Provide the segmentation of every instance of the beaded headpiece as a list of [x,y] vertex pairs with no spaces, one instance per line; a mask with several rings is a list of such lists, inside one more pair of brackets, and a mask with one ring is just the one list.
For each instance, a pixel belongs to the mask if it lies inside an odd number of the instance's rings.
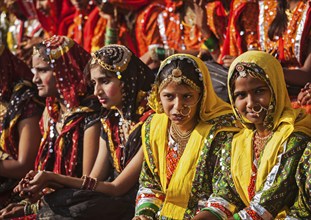
[[[158,91],[159,93],[168,83],[173,82],[177,83],[178,84],[184,83],[186,84],[198,92],[201,92],[201,90],[199,86],[194,82],[190,79],[188,78],[184,75],[183,74],[179,67],[178,67],[172,70],[172,74],[170,75],[161,82],[158,88],[159,88]],[[161,66],[159,70],[159,72],[168,64],[172,62],[172,60],[176,59],[180,59],[181,60],[186,58],[182,56],[178,56],[175,58],[170,60],[162,65]],[[199,80],[202,81],[203,81],[203,79],[201,71],[200,72],[199,68],[196,68],[196,71],[199,75]],[[188,58],[187,57],[187,62],[191,63],[192,62],[194,66],[197,66],[195,62]]]
[[[98,63],[103,69],[113,72],[115,72],[119,80],[120,78],[121,80],[121,72],[122,72],[127,69],[127,67],[131,60],[132,53],[129,49],[124,46],[120,45],[109,45],[102,48],[104,49],[99,50],[92,54],[92,58],[91,63],[92,64]],[[104,56],[110,57],[109,58],[113,61],[112,65],[106,63],[100,58]]]
[[[233,97],[234,91],[233,91],[235,80],[239,77],[244,78],[248,76],[259,79],[265,82],[268,86],[270,90],[272,95],[271,99],[267,112],[266,118],[264,119],[264,123],[265,127],[269,129],[273,127],[272,120],[272,114],[275,110],[276,102],[273,91],[273,89],[268,76],[263,69],[256,64],[251,62],[240,62],[238,63],[237,63],[233,71],[233,73],[229,80],[230,89],[231,97]],[[247,119],[246,119],[240,115],[239,116],[239,112],[237,112],[239,120],[243,123],[245,124]]]

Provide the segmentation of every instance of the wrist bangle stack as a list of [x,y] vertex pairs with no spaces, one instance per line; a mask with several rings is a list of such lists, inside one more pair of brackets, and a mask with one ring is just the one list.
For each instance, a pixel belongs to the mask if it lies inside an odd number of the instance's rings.
[[97,185],[97,178],[93,178],[85,175],[83,175],[81,179],[83,179],[83,184],[82,182],[81,189],[84,190],[89,190],[94,191]]
[[116,44],[118,40],[118,29],[116,28],[106,28],[105,39],[105,45],[114,44]]
[[171,48],[166,48],[162,46],[157,44],[153,44],[148,46],[148,51],[152,60],[154,61],[158,61],[163,60],[168,57],[174,54],[175,52],[175,50]]
[[206,39],[203,43],[209,51],[210,52],[212,53],[213,52],[217,49],[218,49],[218,42],[217,38],[213,35],[210,36],[210,37]]

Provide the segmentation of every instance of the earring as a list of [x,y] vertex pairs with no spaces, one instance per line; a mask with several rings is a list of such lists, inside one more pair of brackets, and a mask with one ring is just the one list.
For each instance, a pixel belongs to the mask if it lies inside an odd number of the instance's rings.
[[163,113],[164,111],[163,107],[161,102],[159,102],[158,111],[158,113]]

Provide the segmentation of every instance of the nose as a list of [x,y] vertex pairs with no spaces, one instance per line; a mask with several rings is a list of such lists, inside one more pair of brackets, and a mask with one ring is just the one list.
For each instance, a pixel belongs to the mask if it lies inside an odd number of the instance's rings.
[[176,96],[174,103],[174,107],[179,113],[181,111],[183,107],[183,103],[181,98],[177,97]]
[[40,82],[39,81],[38,73],[34,73],[32,81],[34,83]]
[[252,109],[257,103],[254,95],[250,94],[248,94],[247,99],[247,103],[246,107],[249,109]]
[[102,88],[97,84],[94,84],[94,95],[97,96],[101,95],[103,92]]

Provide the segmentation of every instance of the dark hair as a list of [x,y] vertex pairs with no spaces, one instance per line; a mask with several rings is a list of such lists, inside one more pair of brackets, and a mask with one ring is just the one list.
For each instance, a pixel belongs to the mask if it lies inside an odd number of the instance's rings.
[[173,69],[179,68],[182,72],[182,74],[192,81],[198,86],[200,87],[201,91],[201,93],[204,89],[204,86],[202,80],[200,80],[200,76],[198,70],[197,72],[197,68],[199,67],[195,66],[194,62],[193,62],[188,59],[172,59],[170,63],[164,66],[159,72],[156,80],[159,84],[170,75],[172,74]]
[[277,0],[278,2],[277,8],[277,12],[275,17],[270,26],[268,30],[268,36],[270,40],[274,41],[276,36],[281,37],[287,28],[287,24],[288,20],[286,13],[287,5],[287,1],[285,0]]
[[124,87],[122,88],[123,98],[123,105],[122,110],[125,119],[129,119],[132,120],[136,116],[136,108],[138,107],[137,98],[139,92],[142,91],[146,92],[150,91],[152,83],[154,82],[154,75],[147,65],[142,62],[138,57],[136,57],[130,49],[122,45],[107,45],[102,48],[94,53],[93,58],[89,61],[84,70],[84,75],[89,85],[90,83],[90,73],[93,68],[100,67],[99,70],[103,73],[110,77],[120,78],[121,81],[124,82]]

